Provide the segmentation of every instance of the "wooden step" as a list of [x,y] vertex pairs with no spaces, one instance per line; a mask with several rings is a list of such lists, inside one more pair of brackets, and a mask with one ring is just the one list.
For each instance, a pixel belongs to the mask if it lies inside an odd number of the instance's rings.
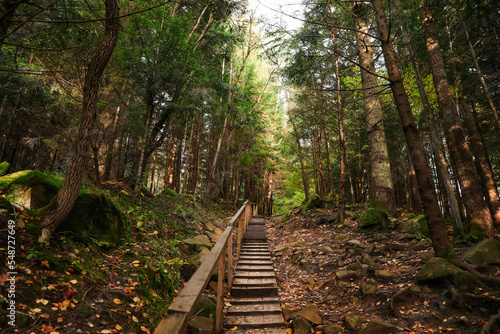
[[278,296],[278,289],[276,286],[262,287],[237,287],[233,285],[231,291],[231,295],[236,298],[244,298],[251,297],[249,298],[260,297],[269,297]]
[[273,265],[273,262],[270,260],[257,260],[253,259],[255,260],[240,260],[238,261],[238,265]]
[[244,254],[240,255],[239,260],[239,261],[250,260],[261,260],[270,261],[271,259],[271,257],[269,253],[265,255],[261,254],[257,255],[252,255]]
[[250,271],[260,271],[265,272],[269,271],[274,272],[274,268],[273,265],[264,265],[246,264],[238,264],[237,269],[236,267],[237,270]]
[[264,303],[262,304],[254,304],[250,305],[246,304],[235,304],[229,307],[227,311],[227,315],[239,315],[260,314],[264,313],[275,314],[282,314],[282,310],[279,303]]
[[235,273],[234,277],[249,278],[258,278],[275,277],[274,271],[267,271],[263,272],[255,271],[249,271],[237,270]]
[[251,329],[250,331],[247,329],[238,330],[240,329],[233,330],[231,329],[225,331],[225,333],[238,334],[287,334],[287,333],[286,329],[282,328],[257,328],[255,329]]
[[229,328],[236,326],[241,329],[250,328],[256,328],[277,327],[285,325],[284,320],[282,314],[247,314],[249,315],[227,316],[225,326]]
[[244,304],[248,305],[255,304],[265,304],[263,303],[271,304],[280,303],[280,301],[278,297],[257,297],[255,298],[235,298],[230,301],[230,304],[234,305],[239,304]]
[[249,278],[245,277],[236,277],[233,282],[233,287],[275,287],[277,286],[277,282],[275,277],[270,278],[268,277],[260,278],[262,277],[253,277]]

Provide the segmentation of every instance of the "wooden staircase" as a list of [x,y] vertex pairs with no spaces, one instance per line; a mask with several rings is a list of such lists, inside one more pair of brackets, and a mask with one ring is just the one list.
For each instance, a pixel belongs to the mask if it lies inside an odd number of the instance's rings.
[[247,229],[241,245],[240,254],[230,294],[233,298],[227,311],[224,326],[226,333],[287,334],[278,295],[278,289],[265,230],[265,219],[260,217],[254,217],[249,220]]

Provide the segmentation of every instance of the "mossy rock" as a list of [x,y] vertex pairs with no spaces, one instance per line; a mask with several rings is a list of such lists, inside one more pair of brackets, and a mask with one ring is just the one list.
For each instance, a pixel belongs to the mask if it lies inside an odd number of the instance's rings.
[[[485,239],[472,247],[466,250],[463,255],[464,259],[470,263],[474,265],[484,265],[490,263],[500,263],[500,242],[496,240],[492,239]],[[498,266],[488,266],[487,269],[488,273],[493,273],[498,270]]]
[[429,237],[429,230],[426,219],[424,215],[419,215],[418,217],[412,218],[400,223],[398,227],[398,228],[401,232],[413,234],[417,234],[422,236]]
[[[92,237],[109,242],[115,242],[122,238],[127,232],[126,219],[110,199],[103,193],[99,191],[91,191],[88,189],[81,189],[77,200],[69,215],[56,229],[56,233],[69,231],[75,234],[79,237]],[[63,182],[63,179],[55,176],[37,171],[26,170],[7,175],[0,178],[0,190],[13,202],[22,205],[31,210],[31,213],[37,215],[49,206],[57,194]]]
[[469,237],[476,241],[482,240],[486,238],[486,231],[477,223],[473,222],[470,224],[469,231]]
[[169,189],[165,189],[161,191],[160,196],[173,197],[178,197],[179,195],[175,190]]
[[378,208],[370,208],[364,212],[361,217],[359,221],[359,227],[363,229],[374,228],[379,227],[386,228],[388,221],[388,216],[387,212]]
[[9,169],[10,165],[8,162],[1,162],[0,165],[0,176],[4,174]]
[[203,297],[198,303],[196,306],[194,314],[208,318],[214,318],[216,314],[216,304],[212,299],[207,297]]
[[309,199],[308,201],[303,204],[304,211],[306,212],[312,209],[317,209],[326,207],[325,206],[325,200],[320,197],[319,195],[315,194],[313,194]]
[[478,281],[476,277],[470,273],[463,270],[455,266],[443,258],[435,257],[428,261],[419,271],[417,275],[417,280],[422,283],[441,283],[448,284],[452,283],[462,289],[466,289],[471,290],[478,285]]

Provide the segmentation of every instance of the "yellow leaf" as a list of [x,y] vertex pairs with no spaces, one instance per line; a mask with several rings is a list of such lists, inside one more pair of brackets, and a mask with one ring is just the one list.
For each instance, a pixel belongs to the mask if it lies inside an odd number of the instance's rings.
[[57,322],[63,322],[64,319],[61,317],[60,316],[57,320]]
[[93,326],[95,325],[90,322],[88,322],[88,326],[91,327],[95,327]]
[[135,322],[138,322],[139,321],[137,317],[136,316],[132,316],[132,320]]
[[291,328],[287,328],[286,332],[289,334],[292,334],[292,329]]
[[78,280],[74,279],[70,281],[70,283],[75,284],[78,282],[76,281]]
[[113,333],[109,330],[103,330],[99,333],[106,334]]
[[120,330],[123,328],[119,325],[116,325],[115,328],[116,330]]
[[121,300],[120,300],[117,298],[116,298],[112,301],[116,304],[122,304]]
[[234,331],[239,327],[235,326],[232,328],[231,327],[231,331]]
[[43,260],[42,263],[44,265],[48,268],[50,268],[50,266],[48,260]]
[[39,308],[34,308],[36,309],[30,309],[31,312],[36,313],[40,313],[43,311]]

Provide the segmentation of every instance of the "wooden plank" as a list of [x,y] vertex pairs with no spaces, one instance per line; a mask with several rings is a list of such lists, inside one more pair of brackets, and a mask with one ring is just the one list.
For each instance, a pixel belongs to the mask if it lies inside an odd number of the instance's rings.
[[226,260],[225,255],[225,248],[223,248],[221,255],[219,259],[218,278],[217,293],[216,318],[215,330],[216,334],[220,334],[222,332],[223,322],[224,297],[224,291],[225,269],[225,264]]
[[174,313],[165,315],[155,330],[153,334],[163,334],[182,333],[186,333],[188,325],[188,318],[187,313]]
[[233,253],[233,233],[231,233],[229,238],[228,241],[227,251],[228,261],[228,287],[229,291],[231,289],[234,275]]

